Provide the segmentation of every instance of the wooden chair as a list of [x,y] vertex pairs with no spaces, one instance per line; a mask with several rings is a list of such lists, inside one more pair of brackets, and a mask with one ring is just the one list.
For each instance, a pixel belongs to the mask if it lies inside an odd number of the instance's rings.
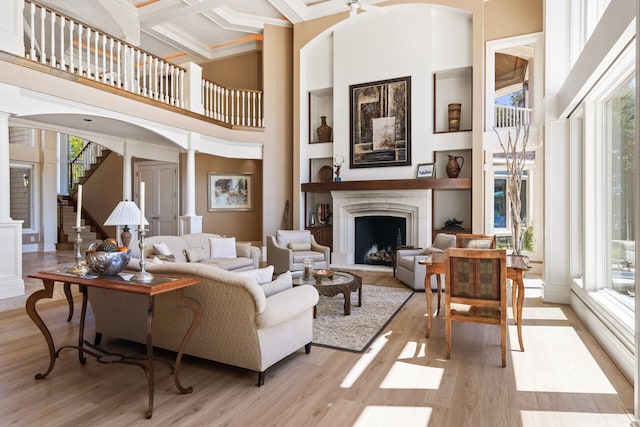
[[456,247],[460,248],[475,249],[496,249],[496,236],[492,234],[456,234]]
[[445,275],[446,357],[450,359],[451,347],[451,321],[460,321],[500,325],[502,360],[502,367],[506,366],[507,305],[507,286],[506,251],[493,249],[472,249],[450,248],[445,250]]

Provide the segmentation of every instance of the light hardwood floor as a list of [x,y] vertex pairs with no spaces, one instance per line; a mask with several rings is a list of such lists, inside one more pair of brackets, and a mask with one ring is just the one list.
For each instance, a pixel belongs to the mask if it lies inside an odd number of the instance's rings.
[[[183,385],[195,387],[193,394],[180,395],[167,368],[157,363],[154,417],[146,421],[147,388],[145,375],[139,367],[119,364],[104,365],[89,357],[85,365],[80,365],[75,350],[62,350],[52,373],[44,380],[34,380],[34,375],[45,370],[48,362],[45,340],[21,308],[0,312],[0,425],[31,426],[133,426],[140,425],[221,426],[367,426],[378,425],[409,426],[628,426],[633,405],[633,388],[568,307],[542,304],[534,289],[528,289],[524,312],[524,353],[519,351],[515,327],[510,320],[507,368],[500,368],[500,341],[498,328],[490,325],[454,324],[451,360],[444,359],[444,318],[435,318],[431,338],[424,339],[426,305],[424,293],[415,293],[365,355],[314,346],[308,356],[302,349],[268,370],[264,387],[256,387],[256,373],[190,357],[183,359],[181,378]],[[62,300],[38,305],[41,313],[51,330],[56,344],[76,342],[80,301],[71,322],[67,323],[67,304]],[[360,272],[365,283],[399,285],[390,273]],[[57,261],[26,257],[24,276]],[[107,339],[108,347],[143,354],[141,346]],[[93,319],[89,313],[87,331],[92,337]],[[160,358],[172,355],[158,350]]]

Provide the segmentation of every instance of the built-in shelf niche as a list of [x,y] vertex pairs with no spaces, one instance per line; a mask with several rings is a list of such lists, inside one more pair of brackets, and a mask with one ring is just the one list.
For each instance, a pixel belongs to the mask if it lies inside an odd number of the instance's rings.
[[[306,227],[328,225],[327,223],[323,224],[317,219],[317,206],[320,204],[328,204],[330,211],[332,208],[332,198],[330,192],[305,192],[305,223]],[[332,158],[328,157],[322,158],[315,158],[309,159],[309,177],[311,183],[322,183],[332,182],[333,176]],[[327,174],[329,169],[331,170],[331,175]],[[328,181],[323,181],[323,176],[325,180],[329,177]]]
[[472,124],[472,67],[462,67],[458,68],[438,71],[433,74],[434,118],[433,128],[435,133],[449,132],[449,104],[454,103],[461,103],[460,122],[460,131],[470,131]]
[[460,156],[464,158],[464,163],[457,178],[449,178],[453,181],[461,180],[460,183],[468,183],[467,187],[462,185],[454,189],[440,189],[433,192],[433,230],[441,230],[446,221],[454,218],[462,222],[462,228],[470,230],[472,227],[472,212],[471,185],[472,163],[472,152],[469,148],[465,150],[449,150],[439,151],[435,153],[435,168],[437,177],[447,178],[446,167],[449,160],[449,155],[456,157]]
[[[309,143],[316,143],[320,142],[318,138],[317,131],[321,124],[321,117],[325,115],[327,124],[333,128],[333,88],[325,88],[323,89],[314,90],[309,92],[309,128],[308,139]],[[333,138],[333,134],[329,142],[331,142]]]

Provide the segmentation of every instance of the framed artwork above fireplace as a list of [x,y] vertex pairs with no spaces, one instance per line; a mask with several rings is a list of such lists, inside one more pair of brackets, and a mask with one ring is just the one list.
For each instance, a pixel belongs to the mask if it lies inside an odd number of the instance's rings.
[[357,168],[393,166],[404,166],[411,165],[411,134],[410,130],[411,76],[399,78],[352,85],[350,87],[350,168]]

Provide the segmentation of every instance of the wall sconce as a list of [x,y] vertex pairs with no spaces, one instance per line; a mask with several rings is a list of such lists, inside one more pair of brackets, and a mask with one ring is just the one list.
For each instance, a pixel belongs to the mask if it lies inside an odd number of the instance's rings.
[[23,183],[24,187],[29,187],[30,181],[30,177],[28,171],[25,171],[22,175]]

